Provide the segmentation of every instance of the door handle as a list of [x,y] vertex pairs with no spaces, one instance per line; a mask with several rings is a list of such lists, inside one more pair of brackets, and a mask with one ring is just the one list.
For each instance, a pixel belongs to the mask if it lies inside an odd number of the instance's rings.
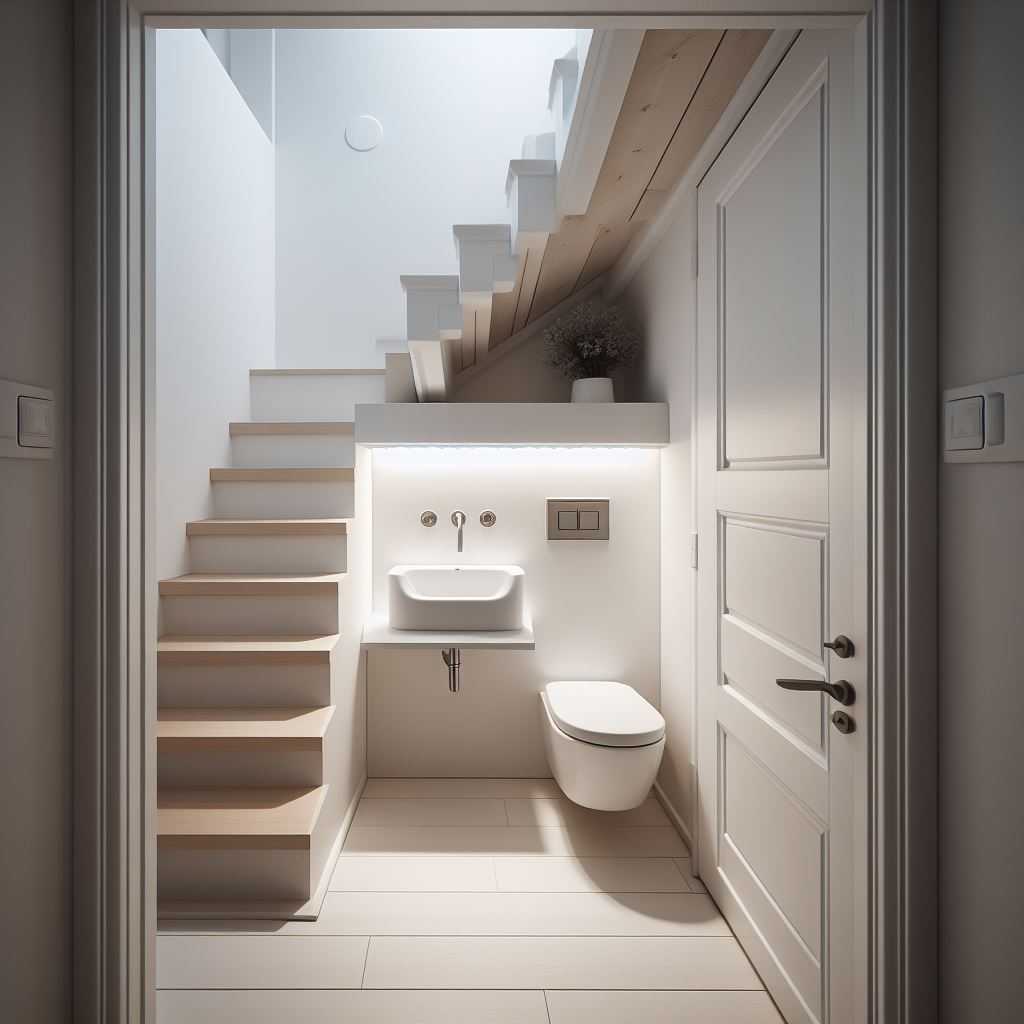
[[848,681],[842,680],[832,683],[821,680],[797,679],[776,679],[776,684],[781,688],[798,691],[824,692],[843,705],[849,706],[854,704],[856,697],[855,689]]

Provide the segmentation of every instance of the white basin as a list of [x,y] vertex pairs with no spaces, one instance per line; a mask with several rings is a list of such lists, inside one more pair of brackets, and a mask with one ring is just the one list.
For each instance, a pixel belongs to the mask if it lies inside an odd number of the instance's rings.
[[523,593],[524,571],[517,566],[398,565],[392,568],[388,575],[389,622],[392,628],[402,630],[476,631],[493,630],[520,630],[523,626]]

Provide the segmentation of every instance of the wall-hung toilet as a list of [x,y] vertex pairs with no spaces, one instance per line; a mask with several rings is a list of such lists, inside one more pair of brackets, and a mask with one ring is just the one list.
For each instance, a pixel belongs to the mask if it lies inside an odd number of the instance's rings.
[[542,727],[547,758],[553,775],[563,792],[575,803],[598,810],[617,811],[636,807],[646,799],[657,774],[665,744],[665,722],[660,713],[633,688],[619,682],[599,681],[556,681],[547,684],[541,694]]

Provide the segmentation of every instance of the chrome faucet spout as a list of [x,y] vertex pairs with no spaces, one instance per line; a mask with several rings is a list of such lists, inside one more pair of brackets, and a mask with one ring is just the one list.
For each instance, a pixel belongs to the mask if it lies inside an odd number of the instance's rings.
[[463,529],[466,522],[466,516],[464,512],[460,510],[455,510],[451,516],[451,521],[453,525],[457,527],[457,549],[460,554],[463,550]]

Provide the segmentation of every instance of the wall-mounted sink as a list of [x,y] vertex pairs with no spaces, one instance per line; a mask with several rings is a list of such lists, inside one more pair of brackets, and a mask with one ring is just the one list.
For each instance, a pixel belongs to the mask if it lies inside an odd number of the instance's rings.
[[517,630],[523,628],[523,605],[524,571],[517,566],[398,565],[389,570],[388,578],[389,622],[393,629],[453,631]]

